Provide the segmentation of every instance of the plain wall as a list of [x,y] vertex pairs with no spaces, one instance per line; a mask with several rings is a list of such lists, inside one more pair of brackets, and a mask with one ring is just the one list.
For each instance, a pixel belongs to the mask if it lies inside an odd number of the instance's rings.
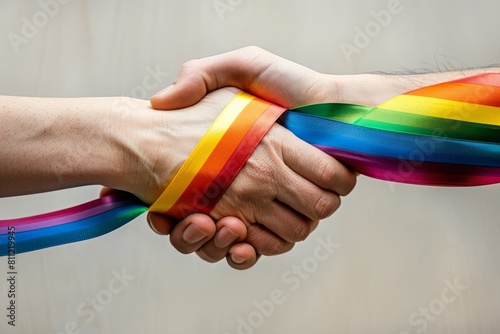
[[[344,200],[340,211],[322,222],[313,234],[285,255],[261,259],[253,269],[241,272],[229,268],[225,263],[207,264],[194,255],[177,254],[166,237],[156,236],[149,228],[143,215],[124,227],[98,239],[18,255],[17,327],[6,325],[6,258],[0,259],[0,333],[74,333],[74,326],[83,333],[390,333],[499,333],[500,229],[499,186],[468,188],[442,188],[402,185],[359,177],[357,189]],[[141,89],[143,79],[151,68],[165,72],[157,90],[171,84],[183,62],[254,44],[320,72],[341,74],[385,71],[442,70],[498,64],[500,52],[500,1],[352,0],[265,0],[71,1],[48,8],[52,15],[16,49],[9,40],[9,33],[21,34],[25,20],[43,19],[42,8],[47,1],[0,1],[0,95],[75,97],[121,95],[148,98],[156,91]],[[96,198],[98,185],[50,193],[0,199],[0,219],[21,216],[62,208]],[[355,45],[357,29],[373,28],[368,45],[358,44],[360,52],[346,58],[341,45]],[[122,271],[130,277],[119,292],[109,294],[109,283]],[[375,17],[388,8],[398,9],[377,27]],[[90,312],[93,297],[98,309]]]

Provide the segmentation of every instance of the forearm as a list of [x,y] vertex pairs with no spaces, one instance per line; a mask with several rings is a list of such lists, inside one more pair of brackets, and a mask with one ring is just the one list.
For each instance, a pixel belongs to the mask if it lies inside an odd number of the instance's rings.
[[162,192],[166,184],[185,160],[221,110],[238,92],[233,89],[225,89],[212,94],[194,107],[166,112],[152,110],[148,101],[123,97],[58,99],[54,98],[0,97],[0,190],[0,196],[10,196],[41,192],[92,184],[98,184],[132,193],[150,205]]
[[486,68],[469,69],[457,71],[440,72],[419,74],[378,74],[338,75],[326,75],[333,84],[335,90],[332,94],[335,101],[350,103],[370,105],[376,105],[399,94],[425,86],[456,79],[481,73],[494,72],[500,72],[500,67],[490,67]]
[[117,101],[112,98],[91,98],[71,99],[15,97],[1,96],[0,101],[0,140],[0,196],[8,196],[47,191],[77,186],[107,182],[112,184],[114,179],[123,172],[123,157],[121,145],[114,135],[112,127],[118,128],[122,126],[112,110]]

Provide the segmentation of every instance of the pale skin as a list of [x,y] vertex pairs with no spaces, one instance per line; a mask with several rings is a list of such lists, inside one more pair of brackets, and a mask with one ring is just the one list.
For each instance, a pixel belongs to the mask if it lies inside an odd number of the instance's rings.
[[[148,101],[120,97],[98,98],[41,98],[0,96],[0,157],[0,196],[23,195],[99,183],[105,187],[132,193],[149,205],[153,203],[220,111],[239,91],[234,88],[223,88],[207,95],[199,103],[181,110],[165,112],[153,110]],[[228,189],[208,216],[198,215],[203,221],[202,225],[193,224],[190,229],[184,224],[197,220],[197,215],[192,216],[175,229],[173,235],[194,240],[193,245],[204,245],[206,253],[214,257],[229,253],[228,262],[235,268],[246,269],[257,261],[257,254],[272,255],[289,250],[293,244],[306,238],[322,219],[332,214],[340,204],[340,196],[346,195],[353,189],[356,179],[355,175],[331,157],[305,143],[276,123],[264,138]],[[205,218],[210,218],[211,226],[206,229]],[[165,231],[161,225],[156,231]]]
[[[287,107],[291,107],[322,102],[338,102],[371,105],[376,105],[394,96],[423,86],[484,72],[499,72],[500,68],[496,67],[447,72],[405,75],[382,75],[378,74],[340,75],[322,74],[256,47],[247,47],[220,55],[191,61],[184,64],[174,83],[151,98],[152,108],[166,110],[177,109],[195,104],[208,93],[223,87],[237,87],[271,102]],[[182,253],[196,252],[203,259],[214,262],[226,257],[229,264],[236,269],[244,269],[253,266],[260,255],[259,248],[252,245],[252,241],[243,237],[247,224],[236,217],[228,217],[224,223],[227,228],[241,233],[240,240],[229,246],[219,247],[218,242],[221,221],[216,223],[210,216],[198,214],[192,215],[175,225],[160,215],[151,214],[149,218],[150,226],[160,234],[170,234],[171,243]],[[204,238],[194,242],[184,231],[193,224]],[[270,247],[276,251],[272,254],[279,254],[289,249],[277,243]],[[269,238],[264,242],[273,243],[277,240]],[[288,224],[285,220],[281,224]]]

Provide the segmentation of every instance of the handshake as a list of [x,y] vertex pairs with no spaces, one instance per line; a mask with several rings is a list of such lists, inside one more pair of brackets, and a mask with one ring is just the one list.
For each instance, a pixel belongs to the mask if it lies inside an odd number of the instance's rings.
[[[296,242],[303,240],[314,230],[320,220],[329,216],[340,206],[340,197],[348,194],[355,187],[356,175],[331,157],[301,140],[278,124],[274,124],[255,150],[237,176],[209,214],[192,214],[180,222],[173,222],[166,217],[156,213],[149,213],[148,222],[152,229],[162,235],[170,234],[171,243],[179,252],[186,253],[196,252],[205,261],[216,262],[225,257],[231,267],[245,270],[255,264],[260,255],[276,255],[290,250]],[[174,169],[162,174],[171,176],[218,114],[241,89],[268,101],[287,107],[335,100],[335,86],[320,79],[320,74],[256,48],[246,48],[210,58],[191,61],[183,66],[175,83],[153,96],[150,103],[154,110],[165,110],[165,117],[176,115],[180,123],[185,123],[185,131],[178,131],[168,140],[169,146],[177,148],[178,152],[160,153],[158,157],[183,154],[165,163],[159,160],[158,165],[170,165]],[[161,190],[156,183],[143,193],[150,195],[144,200],[151,202],[157,198]],[[164,124],[165,129],[172,131],[172,125]],[[159,176],[163,183],[166,177]],[[113,190],[105,189],[104,194]]]
[[[324,102],[334,102],[365,105],[376,105],[401,93],[431,84],[479,72],[473,70],[435,74],[403,75],[382,75],[364,74],[339,76],[322,74],[254,47],[242,49],[184,64],[174,84],[157,93],[148,101],[122,97],[88,98],[44,98],[0,96],[0,158],[0,196],[12,196],[93,184],[105,185],[100,195],[123,191],[133,194],[149,205],[156,201],[224,107],[242,90],[272,103],[288,108]],[[236,177],[208,214],[191,214],[179,222],[157,213],[149,213],[148,220],[150,227],[159,235],[170,235],[171,244],[182,253],[196,252],[203,260],[214,262],[226,258],[230,266],[237,269],[247,269],[254,265],[261,255],[277,255],[290,250],[296,242],[303,240],[315,229],[321,219],[328,217],[338,209],[342,198],[353,190],[357,175],[327,154],[301,140],[279,124],[274,124],[260,142]],[[82,153],[74,152],[82,143],[93,148]]]
[[[269,102],[288,108],[312,103],[338,100],[339,88],[334,77],[328,77],[254,47],[249,47],[221,55],[185,63],[174,83],[155,95],[148,101],[126,97],[80,98],[48,98],[0,96],[0,141],[0,197],[21,195],[94,184],[104,185],[101,196],[123,191],[134,195],[147,205],[153,205],[220,113],[239,92],[244,91]],[[225,258],[232,268],[245,269],[253,266],[261,255],[276,255],[290,250],[296,242],[303,240],[315,229],[319,221],[331,215],[340,206],[340,197],[348,194],[355,185],[356,175],[330,156],[298,138],[279,124],[273,124],[211,211],[207,214],[192,214],[179,221],[174,221],[166,215],[150,212],[147,219],[151,228],[160,235],[170,235],[171,244],[182,253],[196,252],[205,261],[215,262]]]

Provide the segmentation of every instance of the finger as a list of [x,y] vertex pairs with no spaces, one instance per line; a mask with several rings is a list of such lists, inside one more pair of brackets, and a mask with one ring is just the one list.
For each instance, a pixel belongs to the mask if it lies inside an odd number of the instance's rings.
[[281,202],[287,205],[292,209],[312,220],[320,220],[328,217],[334,213],[340,206],[341,200],[337,193],[321,188],[293,171],[285,165],[275,179],[277,181],[280,190],[276,192],[276,199]]
[[245,242],[253,246],[257,254],[260,254],[268,256],[273,255],[278,255],[287,252],[293,248],[295,242],[290,242],[280,237],[271,231],[266,227],[258,223],[253,223],[255,224],[250,224],[247,228],[247,236]]
[[180,72],[178,79],[171,85],[151,97],[150,102],[153,109],[160,110],[174,110],[192,106],[198,102],[208,93],[202,76],[193,72],[184,70]]
[[[356,183],[356,174],[347,168],[335,159],[318,149],[305,142],[298,137],[287,135],[287,140],[283,140],[283,149],[282,147],[283,160],[287,166],[300,175],[314,183],[320,187],[333,191],[342,196],[349,194],[353,189]],[[285,131],[289,131],[280,126],[279,129]]]
[[198,256],[208,262],[216,262],[226,257],[231,246],[236,243],[244,240],[247,234],[247,228],[244,222],[237,218],[233,217],[225,217],[217,222],[216,226],[217,230],[216,229],[215,237],[203,244],[196,252]]
[[231,247],[227,256],[226,259],[227,262],[232,268],[240,270],[244,270],[254,266],[260,257],[256,252],[254,248],[250,244],[246,243],[237,243]]
[[184,254],[188,254],[197,250],[215,235],[216,229],[214,221],[209,216],[202,214],[192,214],[174,226],[174,227],[170,234],[170,240],[172,245],[180,252]]
[[311,233],[316,229],[320,222],[319,220],[313,220],[310,224],[310,233]]
[[100,198],[111,195],[117,194],[124,193],[123,191],[107,187],[102,187],[100,191],[99,196]]
[[[288,206],[278,201],[273,201],[263,209],[256,212],[256,218],[259,224],[264,226],[278,236],[288,242],[293,243],[305,240],[312,231],[317,223],[317,221],[306,217]],[[264,255],[270,255],[260,251],[258,252]]]
[[168,218],[160,214],[151,212],[148,212],[147,216],[147,220],[148,224],[152,230],[156,233],[160,235],[166,235],[170,234],[174,226],[174,222]]

